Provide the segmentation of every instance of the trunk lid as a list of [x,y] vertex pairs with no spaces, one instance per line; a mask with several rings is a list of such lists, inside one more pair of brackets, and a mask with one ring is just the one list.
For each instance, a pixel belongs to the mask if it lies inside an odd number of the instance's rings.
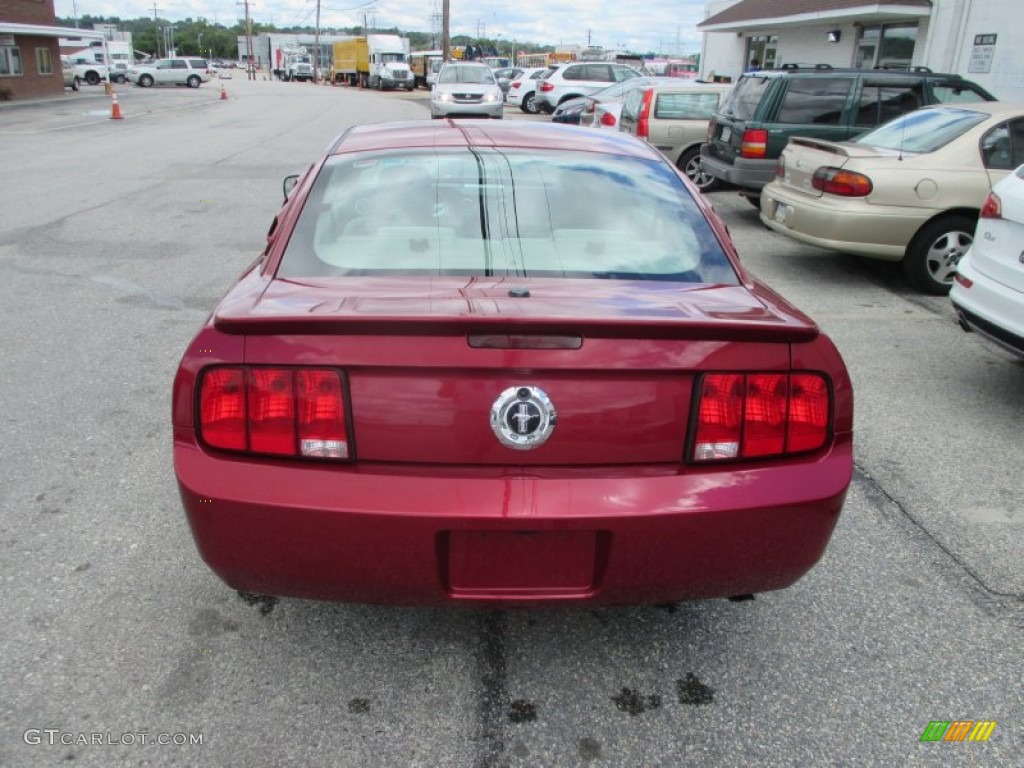
[[812,186],[812,180],[815,172],[822,167],[844,168],[852,161],[862,161],[882,156],[883,152],[869,147],[843,142],[836,142],[800,137],[793,137],[781,154],[784,165],[784,174],[779,181],[786,187],[813,197],[820,197],[823,193]]
[[[349,386],[355,454],[358,461],[510,467],[679,464],[683,456],[693,384],[703,370],[788,370],[790,359],[789,342],[813,338],[818,332],[811,322],[766,291],[760,296],[741,286],[680,288],[679,284],[612,283],[595,286],[594,281],[480,278],[372,278],[270,281],[261,293],[247,280],[219,306],[214,323],[221,331],[246,334],[246,364],[335,366],[345,370]],[[536,386],[552,401],[557,423],[548,441],[532,450],[514,450],[499,442],[490,423],[491,412],[503,391]]]

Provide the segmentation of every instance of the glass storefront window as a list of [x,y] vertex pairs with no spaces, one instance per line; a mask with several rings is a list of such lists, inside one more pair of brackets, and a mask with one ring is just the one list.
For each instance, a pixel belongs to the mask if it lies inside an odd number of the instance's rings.
[[747,53],[745,61],[745,68],[751,68],[755,66],[760,69],[773,69],[776,65],[776,53],[778,45],[778,35],[756,35],[748,38],[747,47]]
[[915,22],[902,24],[863,26],[857,45],[854,64],[856,68],[874,68],[907,69],[911,68],[918,34],[918,24]]

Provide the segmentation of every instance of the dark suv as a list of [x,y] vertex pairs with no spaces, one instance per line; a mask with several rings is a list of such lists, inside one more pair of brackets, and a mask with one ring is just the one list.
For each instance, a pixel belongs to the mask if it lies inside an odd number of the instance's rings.
[[922,68],[911,70],[882,70],[836,69],[821,65],[811,68],[795,68],[755,72],[742,75],[710,123],[707,142],[701,146],[701,168],[719,180],[741,187],[739,191],[757,206],[762,187],[774,178],[776,161],[790,137],[796,135],[835,141],[845,140],[921,106],[938,103],[991,101],[996,98],[976,84],[955,75],[934,73]]

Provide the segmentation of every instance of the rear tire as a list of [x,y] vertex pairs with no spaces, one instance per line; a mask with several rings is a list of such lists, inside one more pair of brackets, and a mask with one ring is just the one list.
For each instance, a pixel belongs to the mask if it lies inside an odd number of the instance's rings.
[[761,206],[760,195],[750,195],[742,193],[741,192],[741,196],[745,198],[749,204],[753,206],[755,209],[760,210]]
[[917,289],[930,295],[946,295],[951,288],[958,263],[973,241],[973,235],[977,223],[974,218],[961,214],[954,214],[935,219],[924,226],[915,236],[907,248],[902,264],[906,278]]
[[536,94],[530,93],[523,100],[521,106],[522,111],[529,114],[536,114],[539,112],[539,108],[536,102],[535,95]]
[[100,78],[97,72],[93,71],[86,72],[85,78],[86,82],[91,85],[96,85],[100,83]]
[[71,87],[73,91],[77,92],[80,88],[80,80],[78,76],[75,76],[72,83]]
[[192,88],[197,88],[200,86],[201,80],[198,75],[191,75],[187,78],[186,83],[187,87]]
[[144,74],[139,77],[138,84],[143,87],[147,88],[152,86],[154,84],[154,80],[152,76],[147,74]]
[[694,147],[683,153],[679,159],[677,166],[701,192],[709,192],[719,188],[720,184],[717,178],[703,170],[700,165],[700,147]]

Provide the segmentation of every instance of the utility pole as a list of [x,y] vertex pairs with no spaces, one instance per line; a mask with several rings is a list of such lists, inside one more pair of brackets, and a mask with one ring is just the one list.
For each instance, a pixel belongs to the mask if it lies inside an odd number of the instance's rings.
[[316,20],[314,50],[313,77],[314,84],[319,84],[319,73],[320,51],[320,24],[321,0],[317,0],[316,13]]
[[442,58],[444,62],[450,61],[451,56],[450,33],[450,0],[442,0],[442,23],[441,40]]
[[249,80],[255,80],[256,78],[253,62],[253,52],[252,31],[250,11],[250,0],[243,0],[236,2],[236,5],[244,5],[245,9],[246,38],[247,42],[247,63],[246,67]]
[[158,23],[158,8],[155,1],[153,5],[154,22],[155,36],[155,40],[157,48],[156,54],[157,58],[160,58],[160,48],[159,37],[160,29]]

